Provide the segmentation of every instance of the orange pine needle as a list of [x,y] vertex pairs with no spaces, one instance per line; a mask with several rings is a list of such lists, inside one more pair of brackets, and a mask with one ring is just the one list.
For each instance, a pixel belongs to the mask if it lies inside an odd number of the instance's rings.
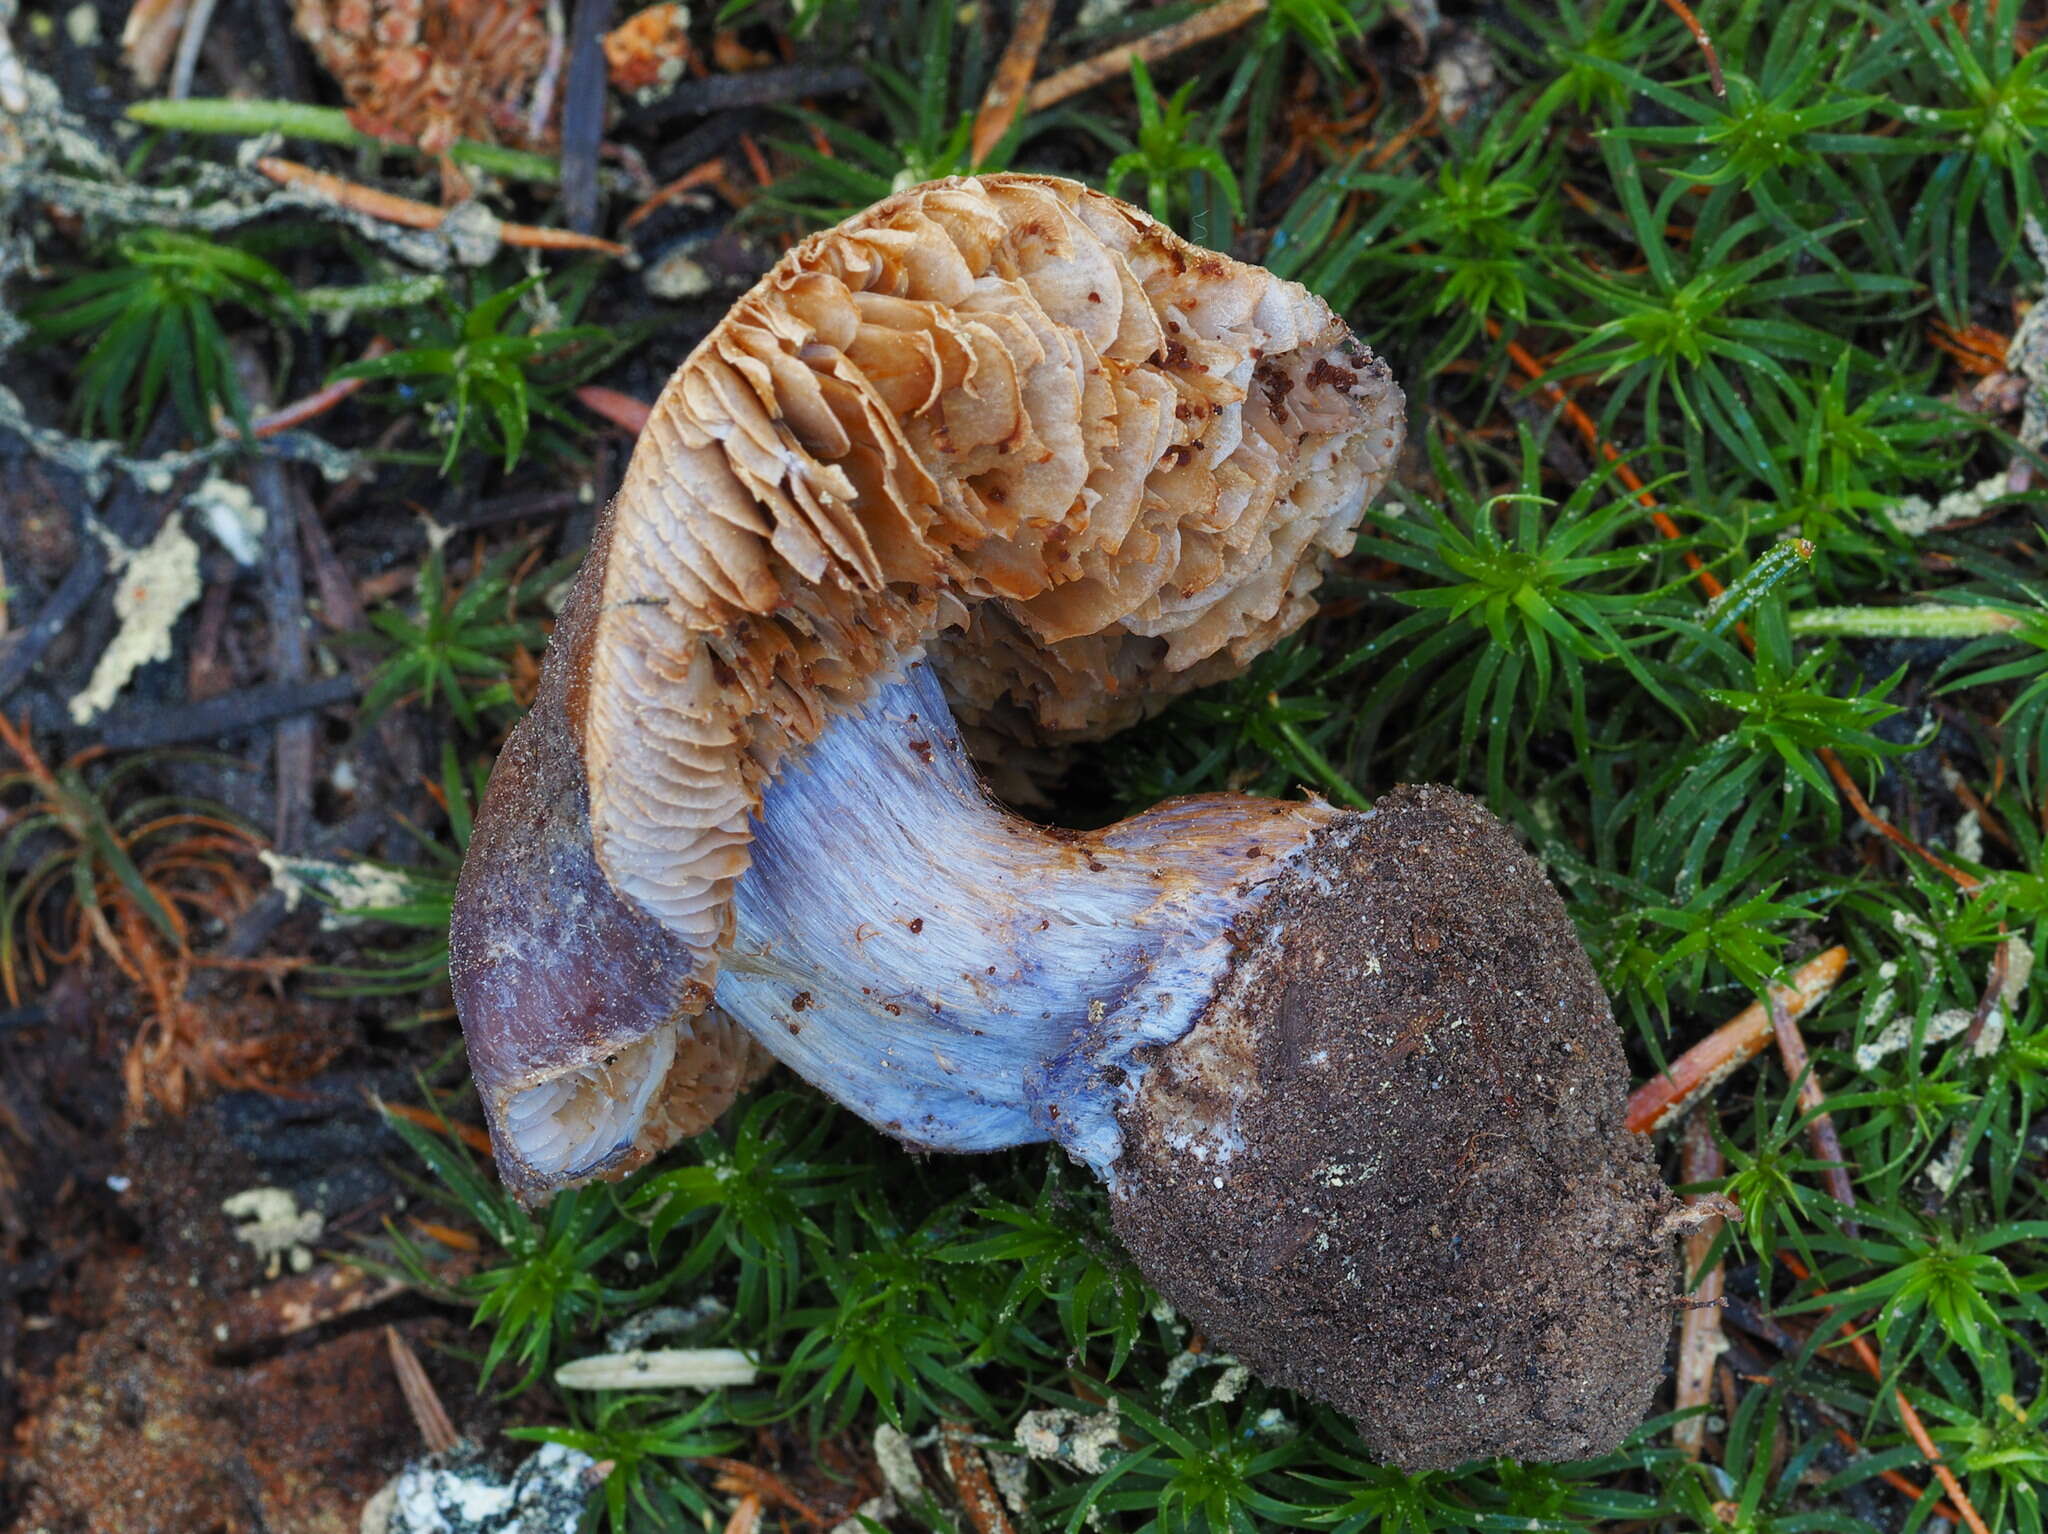
[[1665,4],[1684,24],[1702,53],[1708,66],[1712,88],[1717,96],[1726,97],[1727,91],[1718,53],[1707,31],[1684,0],[1663,0]]
[[[1893,1396],[1902,1420],[1917,1447],[1930,1464],[1972,1534],[1991,1534],[1988,1526],[1969,1498],[1902,1389],[1893,1388]],[[1875,1350],[1853,1322],[1844,1321],[1839,1328],[1864,1370],[1875,1379],[1883,1380],[1883,1368]],[[1802,1281],[1813,1279],[1811,1272],[1798,1257],[1781,1249],[1776,1256]],[[1827,1293],[1826,1287],[1815,1281],[1816,1292]]]
[[695,166],[661,187],[624,219],[621,228],[628,231],[636,227],[660,208],[681,195],[704,186],[716,187],[727,178],[724,159],[715,157]]
[[387,1112],[419,1127],[437,1133],[450,1134],[475,1151],[487,1155],[492,1151],[488,1134],[480,1128],[453,1120],[446,1120],[427,1109],[412,1105],[379,1100],[377,1105]]
[[[255,168],[281,185],[298,187],[337,205],[385,222],[426,230],[438,229],[448,214],[444,208],[355,183],[344,178],[275,156],[258,158]],[[505,244],[534,249],[589,252],[618,256],[628,253],[626,246],[598,237],[514,223],[502,223],[498,232]]]

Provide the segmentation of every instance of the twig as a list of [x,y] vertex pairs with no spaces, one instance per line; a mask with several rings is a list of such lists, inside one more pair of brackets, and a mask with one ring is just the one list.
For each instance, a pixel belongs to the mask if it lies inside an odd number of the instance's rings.
[[[302,426],[333,408],[363,388],[369,380],[362,378],[350,378],[332,382],[308,395],[255,418],[251,423],[253,437],[264,439]],[[387,354],[395,348],[385,336],[374,336],[359,360],[369,361]],[[240,430],[232,421],[217,422],[217,430],[222,436],[237,437]]]
[[[1775,1036],[1772,1016],[1762,1003],[1752,1003],[1678,1058],[1665,1071],[1642,1084],[1629,1098],[1625,1123],[1632,1132],[1648,1134],[1662,1127],[1762,1050]],[[1770,994],[1789,1019],[1797,1019],[1813,1009],[1832,990],[1847,966],[1849,950],[1839,945],[1811,959],[1794,974],[1789,987],[1772,987]]]
[[71,567],[34,617],[0,646],[0,700],[4,700],[21,683],[64,629],[100,588],[105,574],[105,559],[100,545],[96,539],[85,538]]
[[[431,230],[439,228],[449,210],[356,183],[279,157],[261,157],[256,162],[256,169],[280,184],[299,187],[357,213],[407,227]],[[504,222],[498,230],[503,243],[524,248],[601,253],[615,256],[627,254],[627,246],[587,234]]]
[[658,123],[682,116],[711,116],[741,108],[784,104],[810,95],[837,95],[859,90],[867,84],[867,73],[858,65],[825,66],[793,65],[706,77],[682,82],[665,97],[631,116],[634,125]]
[[572,231],[588,236],[596,229],[598,215],[597,163],[607,101],[603,36],[610,23],[613,0],[576,0],[571,26],[570,52],[561,128],[562,200],[564,218]]
[[[265,514],[264,543],[261,568],[264,606],[269,632],[269,669],[274,686],[302,690],[310,672],[309,648],[305,626],[305,586],[298,531],[300,505],[310,503],[303,486],[294,477],[294,469],[267,455],[251,465],[248,477],[252,497]],[[301,853],[311,819],[314,764],[313,720],[302,709],[279,717],[273,731],[274,844],[281,853]]]
[[[1925,1489],[1895,1470],[1879,1471],[1879,1478],[1916,1503],[1926,1496]],[[1865,1454],[1869,1452],[1849,1429],[1838,1424],[1833,1427],[1836,1439],[1843,1448],[1855,1454]],[[1954,1507],[1945,1500],[1937,1500],[1932,1510],[1932,1515],[1954,1523],[1960,1521],[1960,1516]]]
[[644,429],[653,407],[623,392],[599,385],[586,385],[573,390],[576,400],[597,415],[635,437]]
[[[1922,1454],[1928,1461],[1972,1534],[1991,1534],[1988,1526],[1969,1498],[1902,1389],[1894,1387],[1893,1396],[1902,1421]],[[1883,1380],[1883,1369],[1875,1350],[1853,1322],[1844,1321],[1839,1328],[1863,1368],[1875,1379]],[[1812,1273],[1798,1257],[1781,1248],[1775,1254],[1799,1280],[1813,1281],[1816,1293],[1827,1293],[1826,1286],[1813,1279]]]
[[[1616,474],[1644,508],[1651,512],[1653,523],[1665,538],[1675,540],[1683,536],[1677,524],[1664,512],[1639,475],[1600,434],[1590,415],[1549,378],[1542,363],[1518,343],[1508,339],[1504,345],[1514,366],[1557,407],[1582,438],[1616,470]],[[1683,557],[1710,601],[1719,597],[1725,589],[1723,583],[1705,568],[1699,556],[1688,549]],[[1499,322],[1490,318],[1485,322],[1490,336],[1498,341],[1503,336]]]
[[91,724],[91,739],[114,750],[146,749],[205,740],[238,733],[313,712],[351,700],[361,691],[362,683],[355,677],[345,675],[304,682],[262,684],[182,706],[133,705],[111,712]]
[[1267,10],[1268,0],[1224,0],[1134,42],[1114,48],[1048,76],[1033,87],[1024,105],[1028,112],[1042,111],[1105,82],[1128,76],[1133,58],[1149,64],[1233,30]]
[[724,1526],[724,1534],[756,1534],[762,1522],[762,1502],[758,1496],[750,1493],[741,1498]]
[[1053,14],[1053,0],[1018,0],[1011,36],[991,78],[975,120],[970,143],[970,164],[981,166],[1014,126],[1029,89]]
[[773,1471],[758,1465],[719,1456],[706,1456],[698,1462],[716,1471],[715,1488],[729,1494],[738,1494],[756,1504],[771,1503],[786,1508],[808,1523],[822,1527],[833,1521]]
[[949,1417],[942,1424],[940,1438],[944,1466],[959,1495],[963,1512],[977,1534],[1013,1534],[1014,1528],[985,1460],[967,1423]]
[[[1786,1073],[1797,1085],[1800,1106],[1807,1121],[1808,1140],[1817,1159],[1822,1163],[1822,1178],[1831,1196],[1842,1206],[1853,1208],[1857,1199],[1838,1135],[1796,1019],[1782,1006],[1774,990],[1767,998],[1775,1038]],[[1860,1233],[1856,1222],[1844,1218],[1839,1227],[1851,1239]]]
[[[1682,1315],[1676,1372],[1674,1406],[1679,1412],[1710,1405],[1715,1362],[1726,1347],[1718,1303],[1724,1294],[1724,1265],[1719,1261],[1698,1280],[1694,1295],[1698,1303],[1687,1308]],[[1689,1185],[1711,1181],[1721,1176],[1724,1162],[1713,1129],[1713,1104],[1705,1101],[1688,1120],[1681,1159],[1681,1180]],[[1682,1248],[1686,1280],[1691,1281],[1713,1248],[1719,1222],[1710,1219],[1685,1236]],[[1701,1412],[1674,1426],[1673,1443],[1690,1458],[1698,1461],[1705,1448],[1705,1413]]]

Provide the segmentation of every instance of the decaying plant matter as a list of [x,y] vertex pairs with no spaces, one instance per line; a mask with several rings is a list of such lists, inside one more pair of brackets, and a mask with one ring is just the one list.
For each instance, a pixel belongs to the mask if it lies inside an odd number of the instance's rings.
[[194,928],[223,923],[246,908],[263,885],[255,855],[260,839],[212,807],[128,791],[151,757],[136,754],[90,781],[87,771],[106,753],[93,747],[53,767],[38,752],[25,729],[0,718],[0,869],[24,864],[0,897],[0,992],[11,1006],[24,1000],[23,979],[42,991],[59,971],[102,957],[131,985],[137,998],[139,1022],[124,1051],[122,1072],[131,1112],[186,1109],[200,1087],[276,1087],[318,1065],[322,1048],[264,1026],[266,1009],[251,1000],[217,997],[198,1002],[186,990],[196,967],[275,972],[293,961],[233,961],[195,954],[190,941]]
[[[1574,1459],[1610,1448],[1642,1414],[1660,1369],[1672,1273],[1666,1194],[1622,1125],[1625,1068],[1604,999],[1555,894],[1498,821],[1449,790],[1401,790],[1367,813],[1225,795],[1173,802],[1095,834],[1046,832],[988,802],[952,716],[984,742],[1050,743],[1111,732],[1166,697],[1234,673],[1313,612],[1313,590],[1392,468],[1403,403],[1384,366],[1306,290],[1194,246],[1116,200],[1049,177],[995,176],[916,187],[797,247],[720,324],[668,383],[558,629],[536,708],[506,746],[478,820],[455,908],[452,973],[479,1091],[506,1179],[527,1195],[631,1167],[716,1114],[770,1054],[911,1145],[963,1151],[1053,1139],[1110,1185],[1119,1231],[1156,1284],[1255,1369],[1344,1407],[1380,1453],[1414,1467],[1490,1454]],[[1546,1062],[1534,1086],[1508,1084],[1508,1042]]]

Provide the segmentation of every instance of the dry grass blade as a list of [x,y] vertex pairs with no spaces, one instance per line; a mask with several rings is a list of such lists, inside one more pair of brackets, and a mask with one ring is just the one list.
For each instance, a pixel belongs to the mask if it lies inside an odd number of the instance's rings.
[[[1823,1163],[1822,1177],[1831,1197],[1844,1206],[1855,1205],[1854,1191],[1838,1135],[1797,1023],[1773,993],[1768,999],[1774,1034],[1787,1075],[1798,1084],[1800,1106],[1807,1119],[1808,1138],[1817,1159]],[[1840,1228],[1851,1237],[1857,1234],[1856,1224],[1845,1219]]]

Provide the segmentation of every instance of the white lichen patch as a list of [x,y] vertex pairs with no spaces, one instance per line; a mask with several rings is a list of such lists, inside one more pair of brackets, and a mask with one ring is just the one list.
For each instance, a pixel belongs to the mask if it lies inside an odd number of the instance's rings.
[[287,910],[296,910],[301,901],[310,896],[327,908],[322,925],[330,929],[368,918],[376,912],[408,904],[417,897],[414,883],[403,871],[364,861],[341,863],[313,858],[282,855],[265,850],[258,853],[275,887],[285,898]]
[[150,543],[133,551],[96,524],[94,529],[105,543],[115,584],[114,607],[120,628],[96,663],[88,685],[69,702],[69,712],[74,724],[84,725],[105,710],[142,665],[171,657],[171,633],[178,618],[201,594],[198,547],[173,514]]
[[910,1439],[897,1428],[885,1423],[877,1427],[872,1443],[875,1459],[888,1493],[903,1503],[914,1505],[924,1500],[927,1494]]
[[602,1478],[596,1461],[579,1451],[550,1442],[520,1463],[508,1478],[472,1451],[441,1462],[429,1459],[409,1465],[377,1494],[362,1511],[360,1534],[574,1534],[581,1524],[590,1487]]
[[208,531],[243,568],[253,567],[261,555],[263,535],[267,524],[266,513],[245,486],[218,476],[209,476],[187,499],[186,504],[199,518]]
[[[1915,1019],[1909,1016],[1894,1019],[1874,1038],[1856,1048],[1855,1057],[1859,1069],[1869,1071],[1885,1058],[1906,1049],[1911,1042]],[[1955,1037],[1968,1029],[1972,1014],[1965,1009],[1948,1009],[1936,1013],[1928,1020],[1922,1040],[1923,1047]]]
[[1383,1163],[1378,1157],[1362,1160],[1332,1161],[1321,1164],[1312,1176],[1317,1183],[1327,1188],[1343,1188],[1369,1182],[1380,1174]]
[[1031,1505],[1029,1493],[1029,1462],[1027,1458],[984,1448],[983,1455],[989,1469],[992,1482],[1010,1510],[1020,1518],[1029,1518]]
[[235,1222],[234,1235],[265,1260],[267,1277],[276,1278],[287,1261],[293,1272],[305,1272],[312,1266],[313,1254],[308,1244],[319,1239],[324,1230],[324,1218],[318,1210],[300,1211],[290,1190],[260,1185],[235,1194],[221,1203],[222,1212]]
[[1120,1403],[1113,1397],[1101,1413],[1083,1413],[1061,1408],[1029,1410],[1019,1420],[1013,1436],[1017,1443],[1033,1461],[1065,1463],[1086,1474],[1099,1474],[1108,1467],[1120,1446]]
[[1930,952],[1939,949],[1939,938],[1932,928],[1919,918],[1904,910],[1894,910],[1891,916],[1891,923],[1894,931]]
[[1945,1196],[1953,1193],[1967,1171],[1970,1158],[1968,1153],[1969,1143],[1960,1129],[1952,1133],[1947,1147],[1923,1169],[1922,1175]]
[[648,291],[655,297],[671,301],[678,301],[700,297],[712,291],[715,285],[712,275],[684,250],[678,249],[663,257],[646,270],[643,280]]
[[2008,477],[2003,470],[1967,488],[1950,492],[1934,504],[1917,495],[1908,496],[1884,509],[1882,514],[1896,530],[1909,537],[1916,538],[1958,522],[1967,521],[1986,515],[1992,502],[2009,493]]

